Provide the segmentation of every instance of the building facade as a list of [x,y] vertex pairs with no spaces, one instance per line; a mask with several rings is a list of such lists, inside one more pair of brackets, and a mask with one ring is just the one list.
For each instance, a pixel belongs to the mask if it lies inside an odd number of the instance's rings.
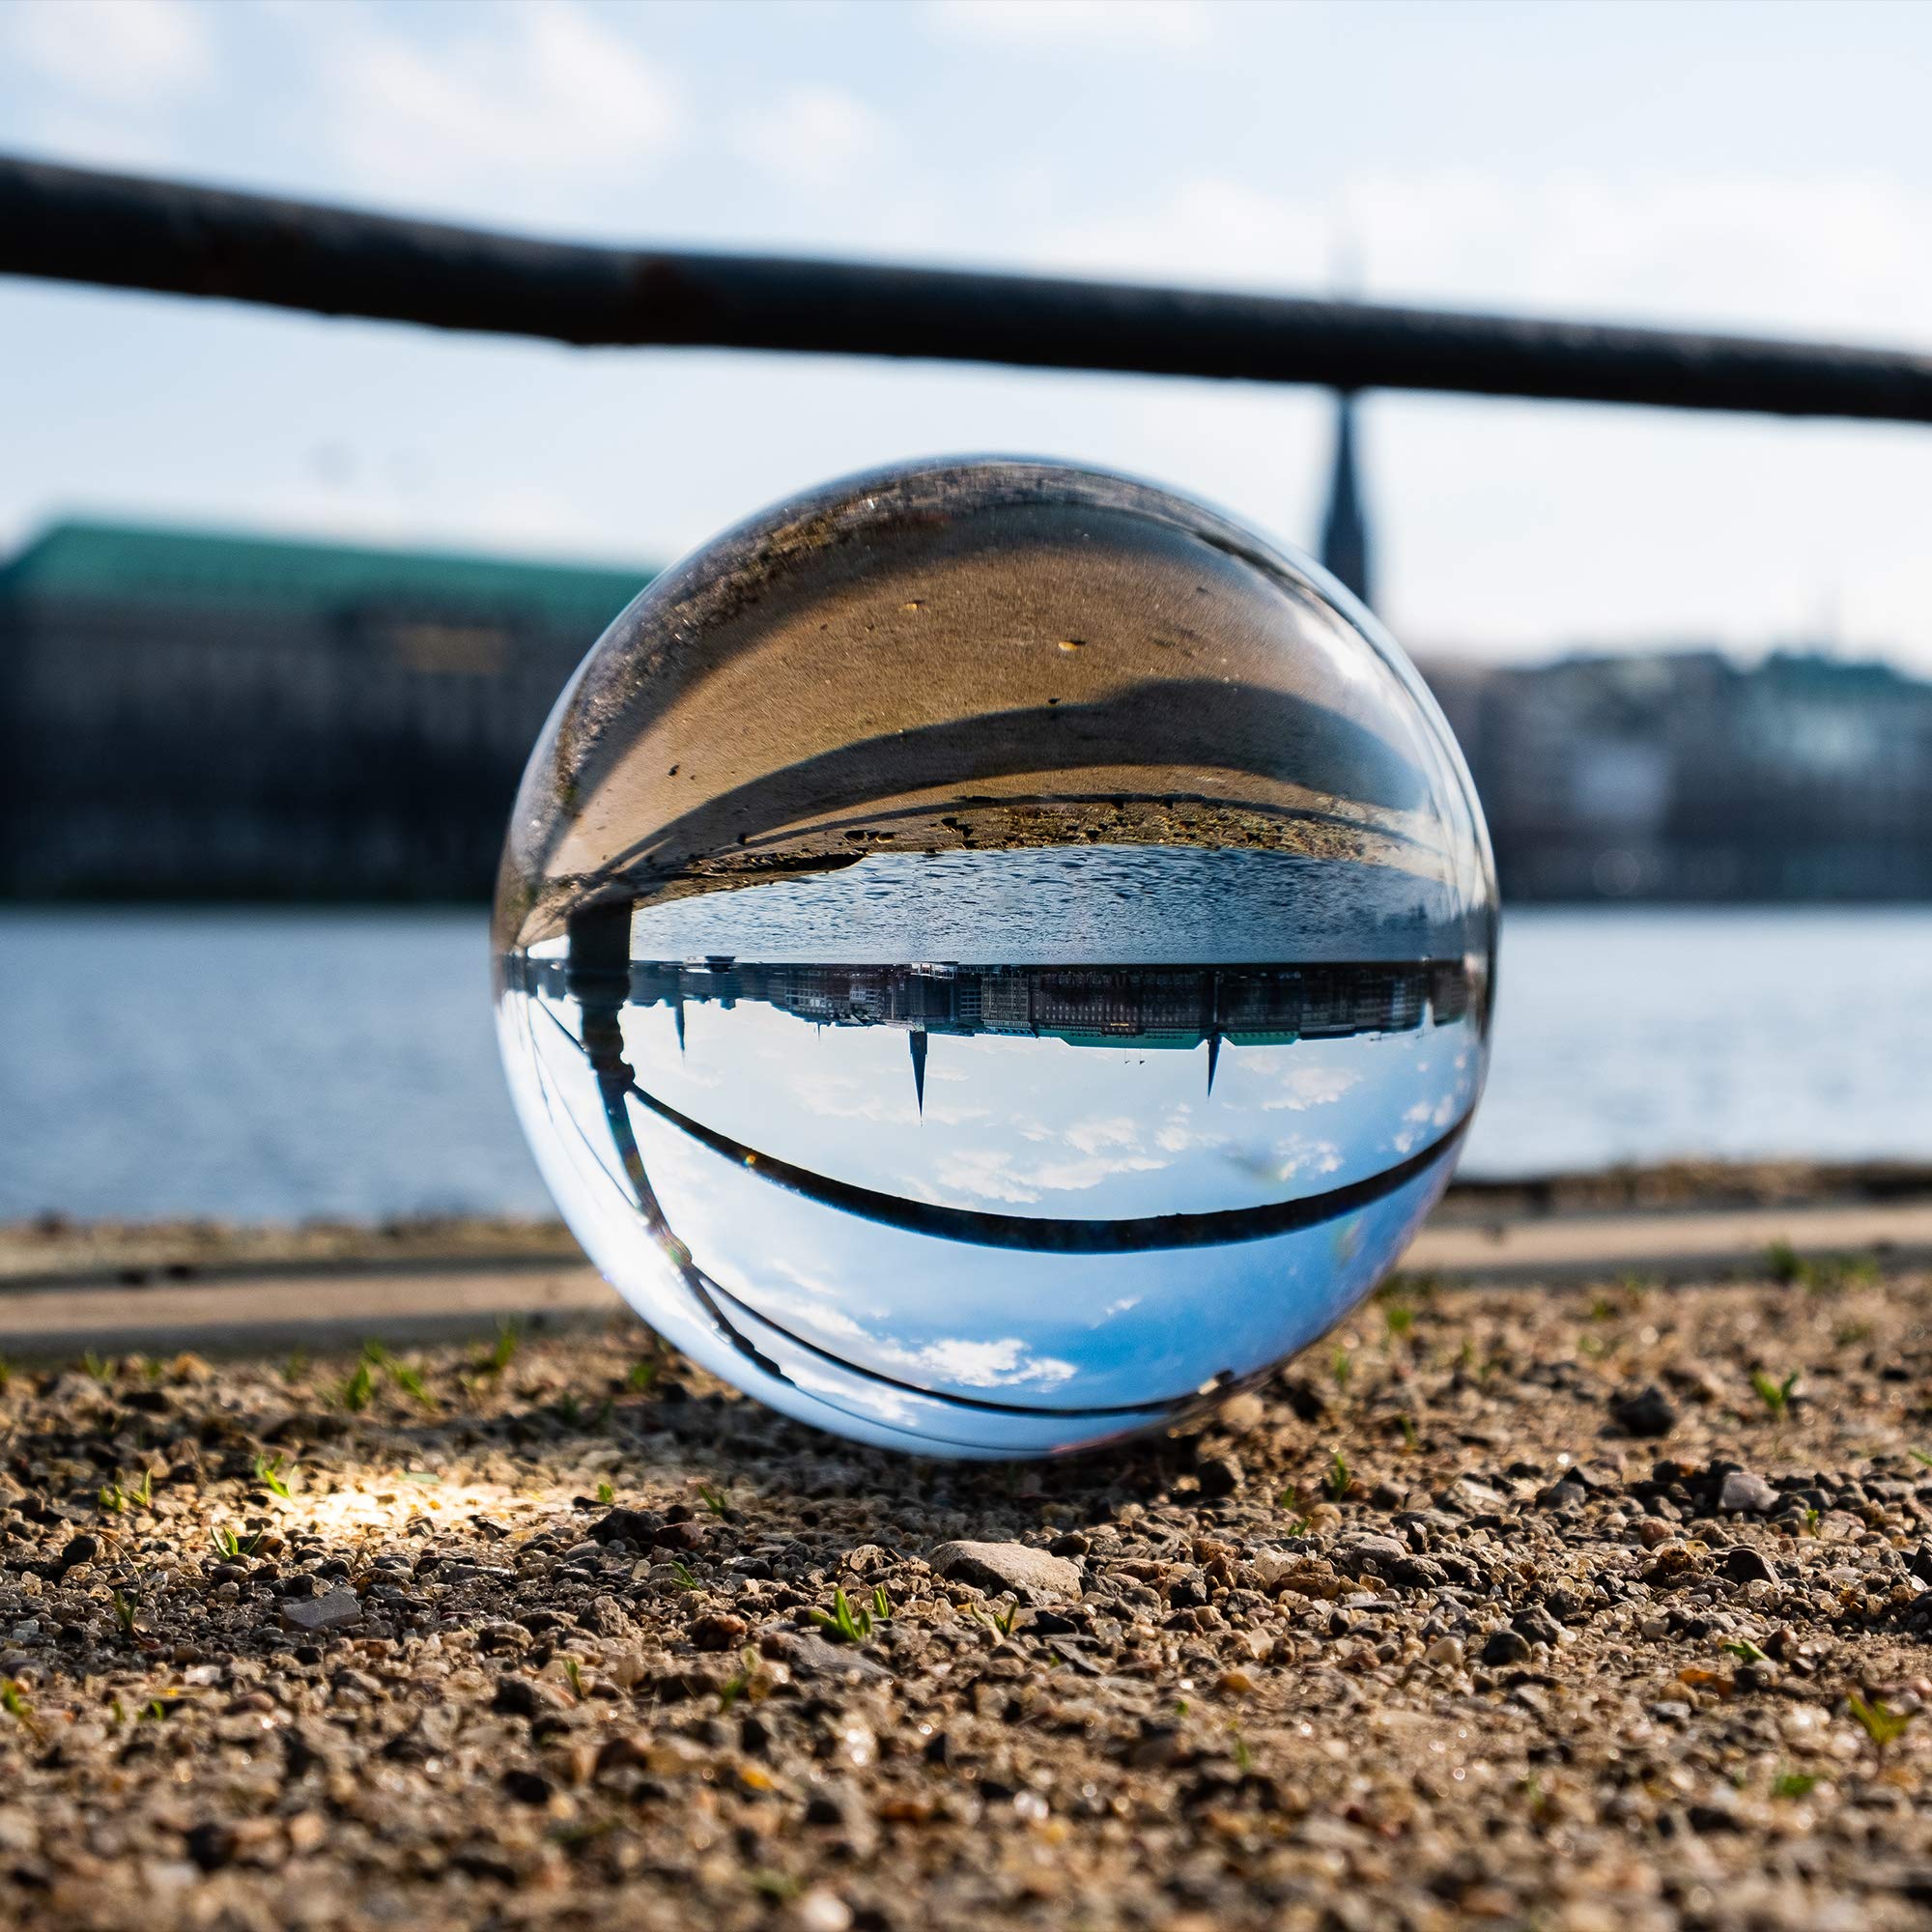
[[476,899],[489,894],[515,784],[549,709],[585,651],[651,574],[77,522],[52,527],[0,570],[0,892],[17,897]]
[[1467,756],[1488,819],[1505,895],[1516,899],[1709,901],[1921,900],[1932,897],[1932,687],[1889,666],[1781,652],[1747,668],[1706,649],[1626,656],[1580,656],[1538,667],[1422,666]]

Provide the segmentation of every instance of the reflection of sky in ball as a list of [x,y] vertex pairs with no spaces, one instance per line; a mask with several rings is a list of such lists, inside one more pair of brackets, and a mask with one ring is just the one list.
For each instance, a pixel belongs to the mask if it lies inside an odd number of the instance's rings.
[[1479,1056],[1466,1024],[1282,1045],[1222,1044],[1210,1094],[1205,1043],[1183,1050],[1145,1044],[1076,1046],[1058,1039],[937,1034],[928,1037],[924,1114],[918,1108],[908,1034],[887,1026],[819,1028],[753,1001],[730,1009],[688,1004],[682,1052],[668,1007],[628,1010],[623,1019],[628,1057],[643,1088],[657,1098],[734,1141],[823,1176],[923,1202],[1053,1217],[1106,1218],[1245,1208],[1319,1192],[1381,1172],[1442,1134],[1470,1105]]
[[[1434,1195],[1440,1162],[1378,1202],[1321,1226],[1257,1240],[1137,1253],[1041,1257],[943,1240],[827,1208],[702,1146],[633,1100],[629,1112],[652,1188],[673,1232],[741,1307],[748,1332],[800,1381],[844,1407],[856,1401],[851,1372],[810,1352],[812,1348],[867,1373],[915,1386],[898,1391],[867,1378],[856,1412],[946,1435],[945,1418],[918,1389],[1046,1408],[1106,1408],[1169,1399],[1302,1346],[1342,1314],[1373,1282]],[[597,1111],[585,1064],[565,1032],[535,1013],[531,1040],[544,1078],[572,1116],[593,1122]],[[570,1162],[608,1205],[611,1161],[589,1131],[571,1142]],[[876,1142],[910,1136],[909,1122],[885,1106],[864,1123]],[[1057,1192],[1044,1211],[1086,1213],[1091,1189]],[[1153,1056],[1204,1075],[1206,1059],[1199,1053]],[[904,1044],[890,1029],[853,1029],[859,1038]],[[895,1061],[893,1081],[905,1084],[911,1122],[910,1069]],[[1363,1048],[1405,1044],[1404,1040],[1320,1042]],[[1191,1150],[1175,1150],[1169,1167],[1185,1171]],[[797,1030],[799,1021],[769,1013],[769,1020]],[[1158,1211],[1140,1194],[1134,1212]],[[1343,1108],[1348,1094],[1314,1106]],[[681,1332],[673,1303],[668,1332]]]

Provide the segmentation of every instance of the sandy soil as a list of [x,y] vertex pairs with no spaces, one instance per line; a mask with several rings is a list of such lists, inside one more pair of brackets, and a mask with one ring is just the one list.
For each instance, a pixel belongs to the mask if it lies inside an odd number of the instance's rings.
[[1785,1284],[1388,1292],[1323,1347],[1201,1432],[1051,1466],[962,1467],[876,1457],[788,1426],[653,1350],[642,1331],[295,1363],[119,1362],[13,1373],[0,1396],[0,1921],[28,1928],[353,1926],[1088,1927],[1891,1927],[1932,1917],[1932,1277],[1821,1265]]

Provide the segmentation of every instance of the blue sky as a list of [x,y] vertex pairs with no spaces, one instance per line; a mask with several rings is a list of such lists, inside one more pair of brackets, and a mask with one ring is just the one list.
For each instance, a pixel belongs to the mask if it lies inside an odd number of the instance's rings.
[[[1293,290],[1324,288],[1348,258],[1370,297],[1714,325],[1889,343],[1932,344],[1932,146],[1921,134],[1932,10],[1909,7],[1309,5],[901,4],[417,6],[175,0],[15,0],[0,10],[0,144],[14,150],[584,236],[991,264]],[[1272,533],[1305,543],[1316,516],[1328,431],[1322,398],[1301,390],[770,357],[583,353],[0,282],[0,543],[63,511],[103,511],[611,557],[663,558],[785,492],[867,464],[956,449],[1017,449],[1122,467],[1217,500]],[[1920,431],[1390,396],[1370,403],[1365,433],[1389,621],[1410,647],[1523,656],[1567,643],[1713,639],[1746,650],[1820,636],[1932,667],[1932,551],[1922,541],[1932,437]]]

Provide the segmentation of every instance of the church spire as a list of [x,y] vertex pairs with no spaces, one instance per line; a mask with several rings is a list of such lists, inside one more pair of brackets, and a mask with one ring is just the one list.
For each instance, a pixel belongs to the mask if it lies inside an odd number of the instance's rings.
[[1358,480],[1354,432],[1354,394],[1342,390],[1337,397],[1336,438],[1328,501],[1322,524],[1320,552],[1321,564],[1365,605],[1374,606],[1370,536]]
[[923,1094],[927,1050],[927,1034],[922,1026],[911,1031],[909,1037],[919,1113],[923,1119]]

